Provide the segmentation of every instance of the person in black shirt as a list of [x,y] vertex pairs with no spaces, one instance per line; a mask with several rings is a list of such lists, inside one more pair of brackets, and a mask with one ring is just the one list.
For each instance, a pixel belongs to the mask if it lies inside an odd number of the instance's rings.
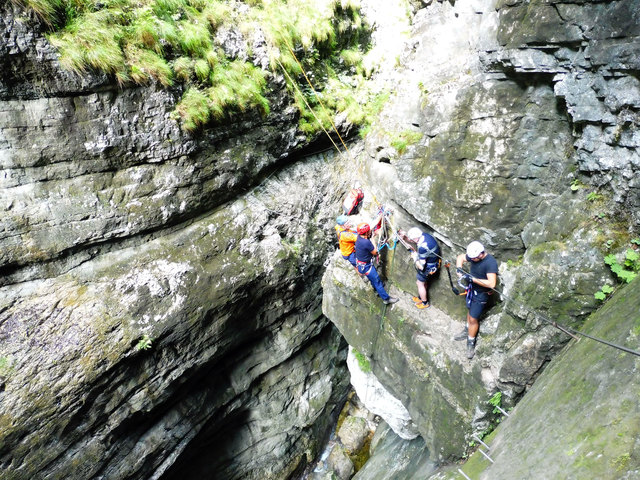
[[467,304],[468,309],[467,318],[467,326],[464,331],[455,336],[454,340],[462,340],[467,339],[467,358],[472,359],[475,352],[476,339],[479,328],[479,318],[486,306],[489,296],[497,282],[498,267],[496,259],[491,255],[485,252],[484,247],[479,241],[473,241],[467,246],[466,253],[458,255],[456,261],[457,272],[460,277],[464,274],[462,267],[465,262],[470,262],[471,289],[468,293]]

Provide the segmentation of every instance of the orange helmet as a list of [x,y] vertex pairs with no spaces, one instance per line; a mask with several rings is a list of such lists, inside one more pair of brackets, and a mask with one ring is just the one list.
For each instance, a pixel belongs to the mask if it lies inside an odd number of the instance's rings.
[[357,233],[362,236],[366,236],[370,231],[370,225],[367,223],[360,223],[357,228]]

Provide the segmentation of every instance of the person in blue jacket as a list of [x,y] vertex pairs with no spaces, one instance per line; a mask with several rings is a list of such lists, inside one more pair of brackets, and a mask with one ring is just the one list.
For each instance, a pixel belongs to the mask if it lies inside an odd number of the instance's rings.
[[373,263],[374,258],[378,253],[377,249],[370,240],[372,234],[370,225],[367,223],[360,223],[357,228],[358,235],[355,244],[356,263],[358,272],[367,277],[371,284],[385,304],[392,304],[397,302],[398,298],[390,296],[386,291],[375,267]]

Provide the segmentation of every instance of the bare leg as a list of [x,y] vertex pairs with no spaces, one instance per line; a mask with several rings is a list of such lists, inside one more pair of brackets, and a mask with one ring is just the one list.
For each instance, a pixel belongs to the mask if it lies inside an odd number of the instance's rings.
[[472,317],[468,314],[467,314],[468,336],[471,338],[475,338],[477,335],[479,328],[479,324],[478,319]]
[[427,302],[428,300],[428,296],[426,282],[422,282],[418,280],[417,279],[416,284],[418,289],[419,297],[423,302]]

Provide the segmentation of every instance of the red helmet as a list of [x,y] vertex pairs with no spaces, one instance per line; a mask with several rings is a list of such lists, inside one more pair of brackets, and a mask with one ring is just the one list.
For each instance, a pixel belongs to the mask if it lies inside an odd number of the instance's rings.
[[357,233],[362,236],[366,236],[370,231],[370,225],[367,223],[360,223],[357,228]]

